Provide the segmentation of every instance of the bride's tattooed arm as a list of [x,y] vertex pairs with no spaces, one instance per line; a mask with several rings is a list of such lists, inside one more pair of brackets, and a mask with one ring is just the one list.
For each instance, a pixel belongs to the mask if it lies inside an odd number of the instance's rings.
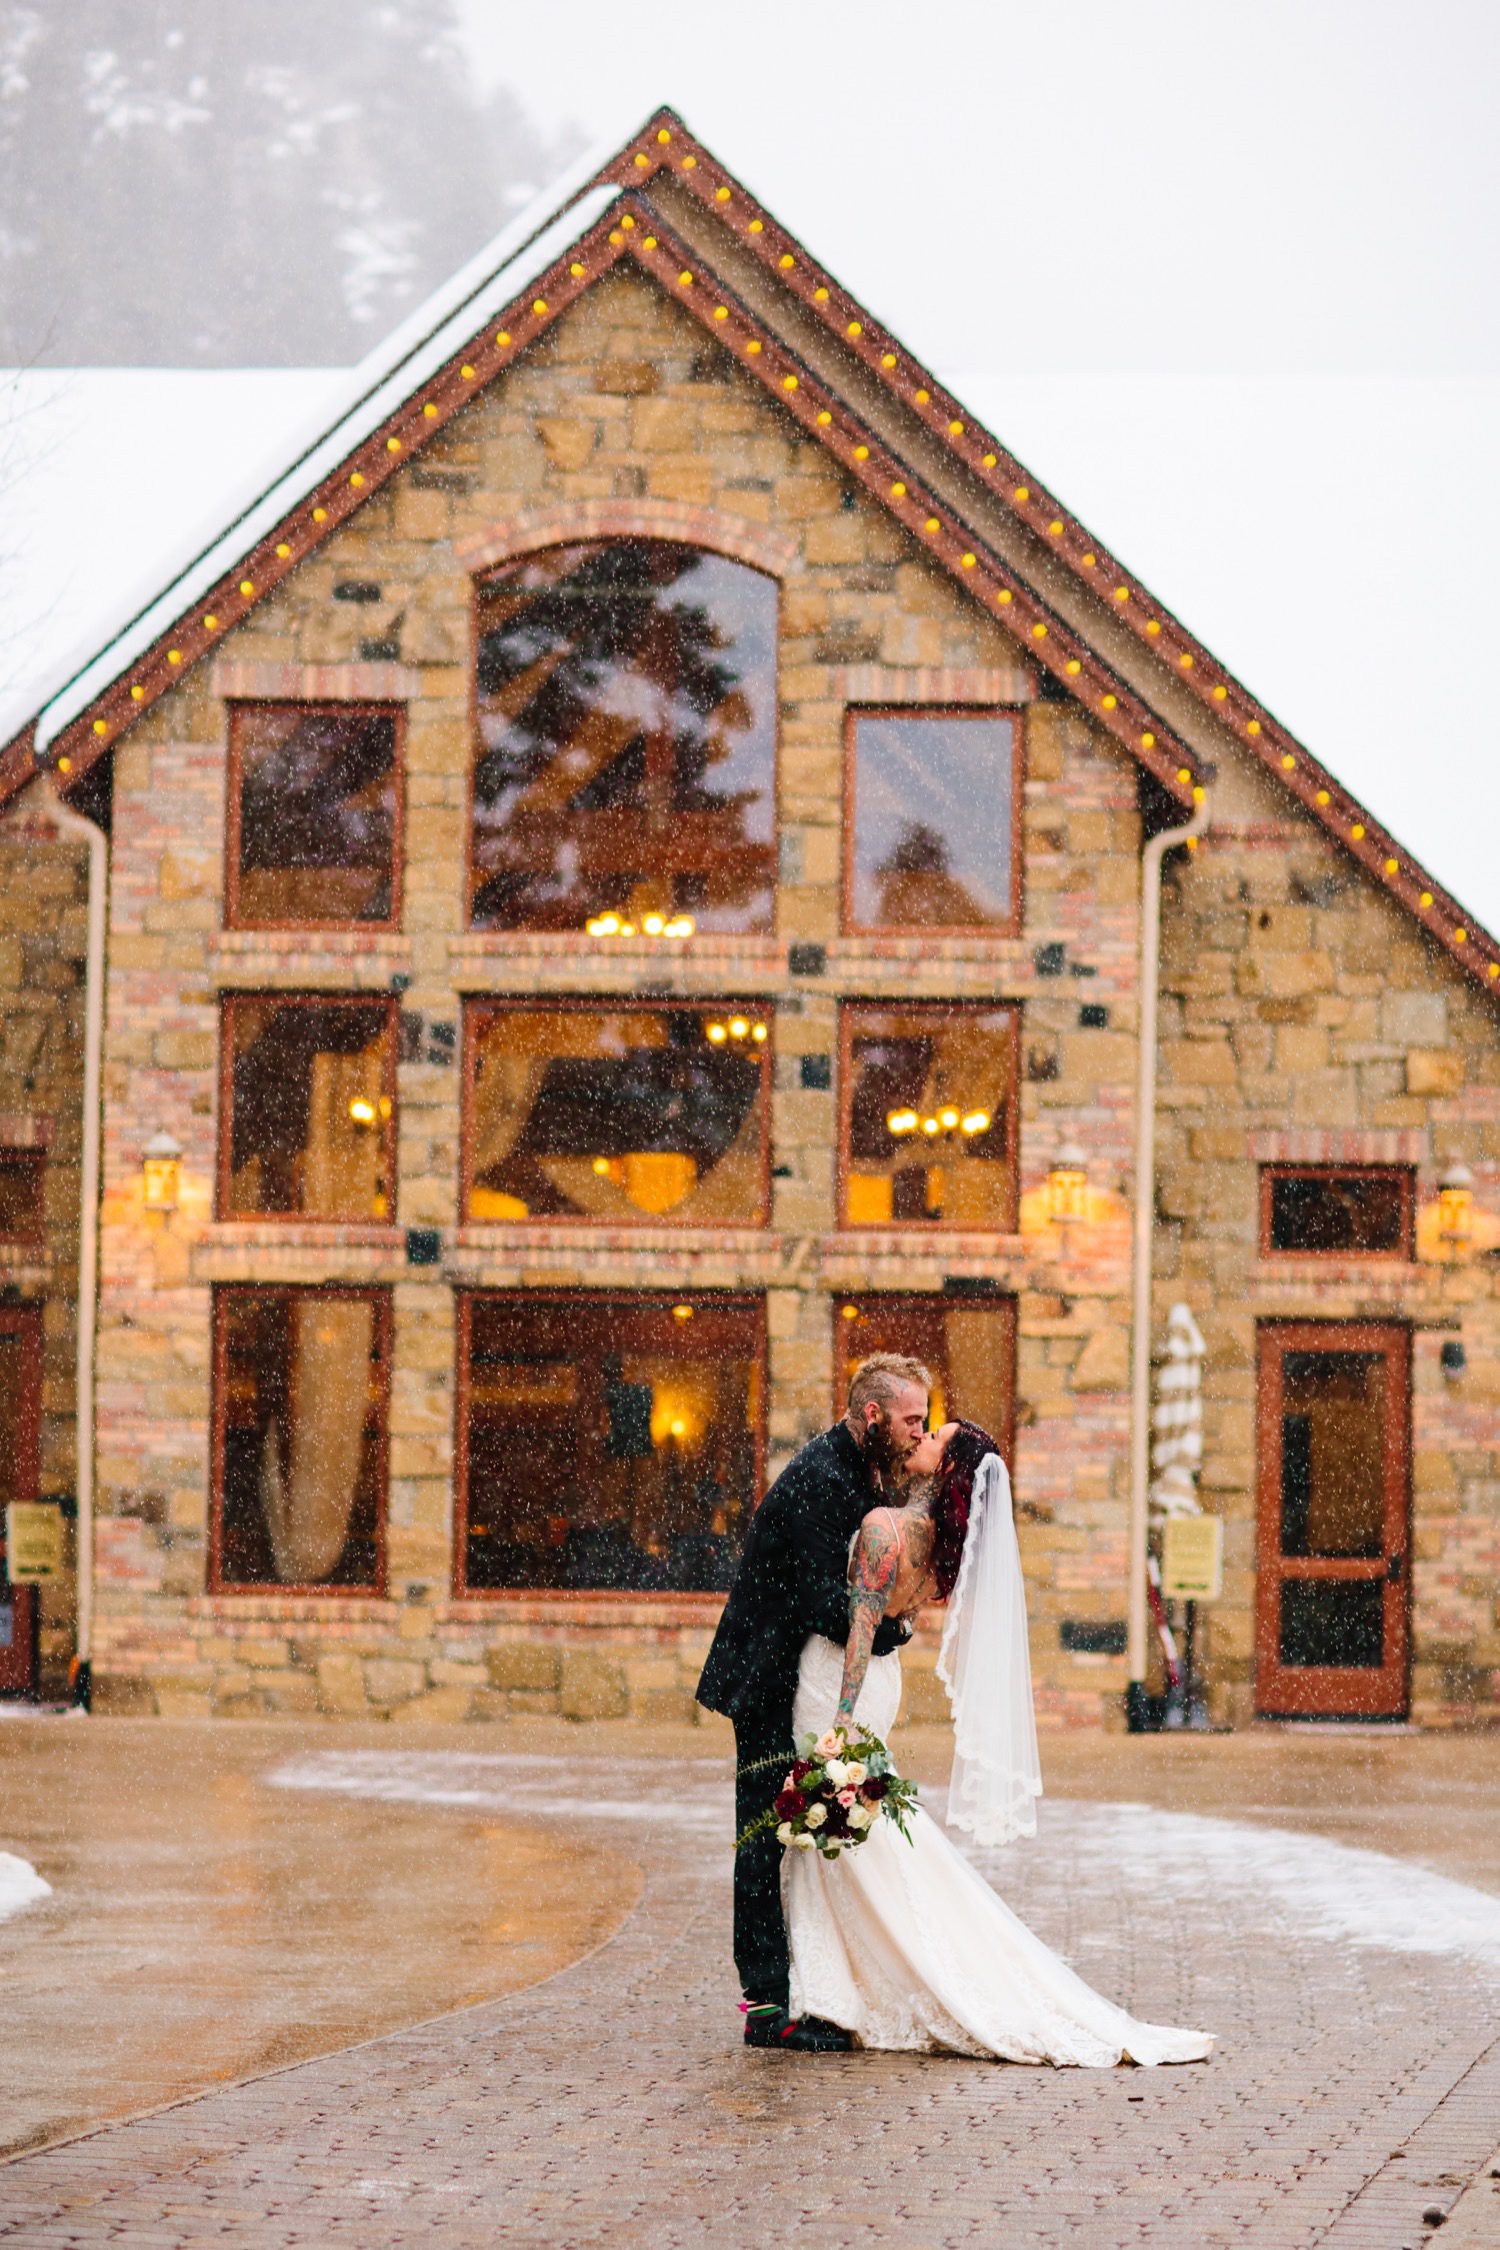
[[864,1681],[876,1630],[885,1614],[888,1599],[900,1569],[900,1546],[887,1518],[871,1515],[862,1526],[856,1546],[850,1592],[850,1627],[846,1643],[842,1687],[834,1723],[850,1722]]

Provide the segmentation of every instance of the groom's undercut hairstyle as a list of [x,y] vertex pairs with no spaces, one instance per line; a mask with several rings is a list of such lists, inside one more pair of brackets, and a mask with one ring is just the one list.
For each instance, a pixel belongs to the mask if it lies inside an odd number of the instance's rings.
[[863,1420],[865,1405],[872,1400],[883,1408],[888,1407],[902,1388],[917,1387],[930,1397],[933,1381],[929,1370],[916,1358],[894,1353],[878,1353],[866,1358],[855,1370],[849,1385],[847,1412],[852,1419]]

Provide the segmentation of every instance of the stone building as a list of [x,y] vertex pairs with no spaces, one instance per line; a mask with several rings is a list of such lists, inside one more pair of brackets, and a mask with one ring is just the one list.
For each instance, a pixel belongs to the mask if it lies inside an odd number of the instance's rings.
[[[669,113],[509,232],[352,379],[344,416],[10,735],[1,755],[0,1440],[11,1497],[73,1493],[87,850],[51,816],[57,790],[109,832],[90,1648],[97,1704],[160,1713],[302,1710],[495,1720],[517,1711],[683,1718],[740,1532],[766,1479],[834,1412],[849,1364],[875,1347],[912,1348],[1011,1451],[1044,1723],[1119,1723],[1130,1516],[1132,1205],[1143,974],[1158,981],[1151,1329],[1186,1301],[1206,1338],[1203,1501],[1225,1521],[1225,1579],[1209,1635],[1211,1701],[1223,1719],[1333,1711],[1447,1724],[1500,1717],[1500,1335],[1490,1213],[1500,1213],[1500,950],[1314,758]],[[74,1584],[43,1589],[39,1676],[54,1687],[73,1647]],[[1151,837],[1197,823],[1163,860],[1160,974],[1141,947]]]

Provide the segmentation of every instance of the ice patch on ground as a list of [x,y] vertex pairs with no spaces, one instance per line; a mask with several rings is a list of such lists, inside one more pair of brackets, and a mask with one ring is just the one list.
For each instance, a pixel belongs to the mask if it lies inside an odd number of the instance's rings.
[[277,1768],[265,1777],[272,1786],[378,1799],[475,1808],[527,1818],[589,1818],[628,1823],[664,1823],[706,1832],[723,1830],[727,1818],[714,1783],[723,1778],[723,1766],[715,1760],[564,1759],[532,1754],[365,1750],[313,1753]]
[[0,1921],[23,1911],[51,1894],[51,1887],[26,1860],[0,1850]]
[[[1500,1979],[1500,1899],[1403,1860],[1317,1835],[1122,1802],[1093,1803],[1045,1799],[1040,1842],[973,1856],[1003,1896],[1030,1865],[1025,1855],[1043,1851],[1062,1880],[1092,1886],[1103,1880],[1143,1898],[1171,1899],[1208,1924],[1232,1906],[1236,1928],[1269,1938],[1327,1941],[1399,1954],[1460,1956]],[[602,1821],[687,1831],[727,1841],[731,1816],[728,1765],[712,1757],[677,1761],[583,1754],[575,1758],[501,1752],[349,1750],[313,1752],[277,1767],[265,1777],[276,1788],[503,1813],[522,1818]],[[926,1788],[922,1803],[941,1818],[944,1792]]]

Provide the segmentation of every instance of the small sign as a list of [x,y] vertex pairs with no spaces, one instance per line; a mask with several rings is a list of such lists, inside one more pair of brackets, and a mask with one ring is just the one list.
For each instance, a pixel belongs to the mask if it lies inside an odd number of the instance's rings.
[[60,1510],[51,1503],[11,1502],[6,1507],[6,1576],[11,1584],[33,1583],[58,1577],[63,1567],[63,1520]]
[[1167,1597],[1204,1601],[1217,1601],[1222,1592],[1223,1524],[1217,1516],[1204,1514],[1169,1518],[1163,1526],[1162,1591]]

